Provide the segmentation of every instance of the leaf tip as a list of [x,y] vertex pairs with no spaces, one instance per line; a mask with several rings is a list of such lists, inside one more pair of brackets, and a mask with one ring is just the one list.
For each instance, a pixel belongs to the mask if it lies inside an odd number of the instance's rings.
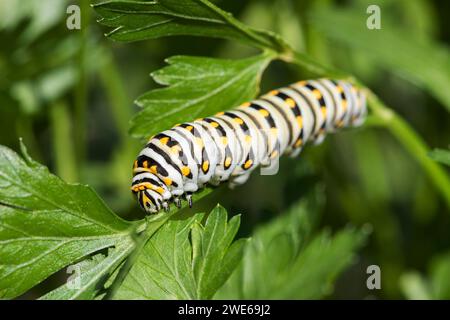
[[28,165],[35,165],[35,161],[32,159],[28,153],[27,147],[26,146],[24,142],[22,137],[19,137],[19,141],[20,147],[21,152],[24,159]]

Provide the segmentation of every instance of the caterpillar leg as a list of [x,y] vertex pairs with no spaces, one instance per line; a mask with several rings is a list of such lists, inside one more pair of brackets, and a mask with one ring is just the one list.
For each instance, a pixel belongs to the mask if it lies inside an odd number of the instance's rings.
[[169,212],[170,211],[170,207],[167,201],[165,201],[162,203],[162,207],[165,212]]
[[174,203],[177,208],[181,208],[182,203],[180,198],[179,197],[175,197],[177,198],[174,198]]
[[192,208],[193,204],[192,195],[191,193],[186,193],[186,199],[188,202],[189,207]]

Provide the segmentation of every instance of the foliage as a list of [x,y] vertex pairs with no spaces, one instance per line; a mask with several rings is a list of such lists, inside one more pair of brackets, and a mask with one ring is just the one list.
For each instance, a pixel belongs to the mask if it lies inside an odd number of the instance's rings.
[[326,230],[315,236],[312,233],[315,224],[313,220],[317,218],[319,207],[314,203],[314,197],[309,197],[308,202],[303,201],[293,207],[281,217],[264,226],[259,227],[254,233],[252,239],[246,246],[242,263],[226,284],[217,294],[214,298],[223,299],[283,299],[315,299],[320,298],[332,292],[331,286],[338,274],[352,262],[352,256],[357,249],[362,246],[365,236],[362,232],[348,229],[341,231],[332,237]]
[[[430,40],[424,41],[393,26],[389,22],[383,21],[383,29],[373,33],[370,29],[359,27],[365,25],[367,17],[354,10],[340,10],[336,8],[329,8],[325,10],[318,10],[312,13],[311,23],[330,38],[336,41],[347,45],[354,50],[363,50],[367,56],[374,60],[382,67],[423,88],[439,99],[450,112],[450,93],[447,89],[450,85],[450,62],[448,58],[450,51],[445,46],[441,46]],[[340,27],[335,29],[336,24]],[[355,33],[356,29],[361,31]],[[351,33],[352,37],[347,36]]]
[[262,72],[270,61],[270,55],[265,54],[237,61],[198,57],[178,56],[167,59],[168,66],[153,73],[152,77],[158,84],[169,86],[166,88],[153,90],[139,97],[136,103],[144,109],[133,118],[131,128],[131,134],[140,137],[148,137],[174,125],[178,123],[190,121],[198,118],[207,116],[233,105],[238,105],[243,102],[254,97],[257,93]]
[[[30,158],[23,147],[23,159],[6,147],[0,147],[0,195],[2,200],[0,204],[0,262],[0,293],[3,298],[16,296],[26,291],[53,273],[66,266],[102,249],[114,247],[122,252],[131,251],[133,244],[130,235],[131,224],[117,217],[88,186],[68,184],[48,172],[46,168]],[[97,272],[96,276],[106,273],[112,265],[106,265]],[[83,290],[92,290],[90,286]]]
[[218,206],[209,214],[204,225],[201,224],[204,214],[197,214],[185,220],[172,220],[167,223],[148,241],[139,257],[135,262],[124,282],[117,292],[115,298],[120,299],[209,299],[225,281],[234,269],[241,258],[244,239],[231,243],[239,228],[240,216],[235,216],[227,223],[227,214],[224,208]]
[[98,21],[107,26],[115,28],[107,35],[116,40],[125,41],[133,41],[178,35],[188,35],[216,37],[237,40],[259,47],[279,46],[278,39],[268,32],[255,30],[233,18],[231,14],[222,10],[207,0],[184,0],[183,2],[171,0],[151,1],[146,2],[130,1],[110,1],[97,4],[95,8],[102,18]]
[[[17,147],[15,137],[23,135],[34,157],[49,165],[63,180],[89,182],[101,194],[101,198],[86,184],[70,184],[50,173],[45,166],[30,158],[22,144],[22,158],[8,147],[0,146],[0,298],[15,298],[28,291],[45,299],[204,299],[216,298],[271,299],[321,298],[331,295],[337,278],[353,262],[356,252],[369,240],[362,257],[382,266],[385,288],[380,297],[448,299],[448,256],[439,252],[448,248],[448,213],[450,206],[450,184],[448,174],[438,163],[449,164],[448,151],[440,149],[429,152],[428,145],[448,145],[445,119],[449,106],[448,48],[437,40],[432,8],[424,1],[383,1],[383,30],[369,31],[365,27],[365,1],[349,2],[345,9],[334,7],[335,0],[316,3],[279,0],[269,3],[219,3],[248,21],[253,13],[259,28],[252,27],[207,0],[106,1],[93,5],[101,24],[110,29],[106,36],[120,42],[138,42],[113,45],[97,37],[98,25],[89,22],[89,1],[81,0],[84,29],[78,33],[60,32],[64,17],[57,9],[45,22],[41,12],[55,0],[46,0],[42,7],[25,0],[23,5],[11,0],[0,3],[14,9],[10,16],[0,9],[0,41],[9,45],[0,51],[0,99],[1,144]],[[195,208],[142,218],[125,189],[129,183],[129,167],[139,148],[126,134],[143,139],[176,123],[193,120],[235,106],[258,95],[264,72],[272,86],[308,76],[345,77],[366,88],[371,117],[356,139],[350,131],[332,139],[334,143],[305,152],[300,164],[291,162],[292,170],[282,168],[276,177],[263,177],[232,193],[208,189],[195,195]],[[32,288],[67,266],[75,267],[81,287],[75,287],[63,276],[42,291]],[[136,102],[142,109],[133,118],[132,99],[148,86],[143,69],[161,68],[151,76],[159,87],[140,95]],[[369,239],[365,228],[340,227],[347,221],[358,226],[371,222],[374,232]],[[321,180],[328,188],[305,194],[305,190],[315,189],[315,180]],[[141,41],[169,37],[166,41],[153,41],[150,50]],[[443,107],[444,115],[438,110],[421,107],[427,103]],[[229,219],[227,212],[243,211],[245,215]],[[318,217],[323,210],[326,229],[322,230]],[[387,129],[397,141],[387,138],[379,128]],[[153,63],[169,56],[165,67]],[[384,71],[396,75],[395,81],[385,77]],[[288,32],[294,27],[302,42]],[[438,101],[422,96],[420,88]],[[386,98],[396,109],[391,109],[382,101]],[[267,68],[275,59],[284,62]],[[365,86],[375,88],[383,100]],[[273,219],[263,224],[267,212]],[[353,73],[333,69],[332,64]],[[264,29],[280,31],[282,36]],[[370,293],[364,290],[359,299]],[[50,138],[45,127],[51,127]]]

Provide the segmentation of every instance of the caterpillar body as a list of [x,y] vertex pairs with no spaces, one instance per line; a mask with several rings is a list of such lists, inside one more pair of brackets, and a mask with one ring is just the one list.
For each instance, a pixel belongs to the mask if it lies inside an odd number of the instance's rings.
[[167,211],[171,202],[180,208],[182,195],[192,207],[192,194],[207,184],[215,186],[228,180],[231,187],[245,183],[251,172],[259,166],[269,170],[281,155],[297,156],[308,141],[316,144],[322,142],[327,132],[331,133],[342,127],[362,125],[367,112],[364,92],[346,81],[341,80],[319,79],[313,80],[301,81],[286,87],[274,90],[253,101],[245,103],[235,109],[219,113],[213,116],[177,125],[152,137],[138,156],[133,166],[132,192],[136,195],[140,205],[147,213],[156,213],[162,209]]

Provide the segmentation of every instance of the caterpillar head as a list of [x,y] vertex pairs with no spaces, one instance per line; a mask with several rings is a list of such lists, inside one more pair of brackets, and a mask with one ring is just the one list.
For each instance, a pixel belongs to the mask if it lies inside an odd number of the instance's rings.
[[153,214],[159,212],[163,207],[165,210],[168,205],[163,196],[166,191],[162,186],[162,184],[157,176],[151,173],[147,172],[143,172],[141,173],[137,173],[133,178],[131,187],[132,193],[136,196],[139,203],[143,210],[148,213]]

